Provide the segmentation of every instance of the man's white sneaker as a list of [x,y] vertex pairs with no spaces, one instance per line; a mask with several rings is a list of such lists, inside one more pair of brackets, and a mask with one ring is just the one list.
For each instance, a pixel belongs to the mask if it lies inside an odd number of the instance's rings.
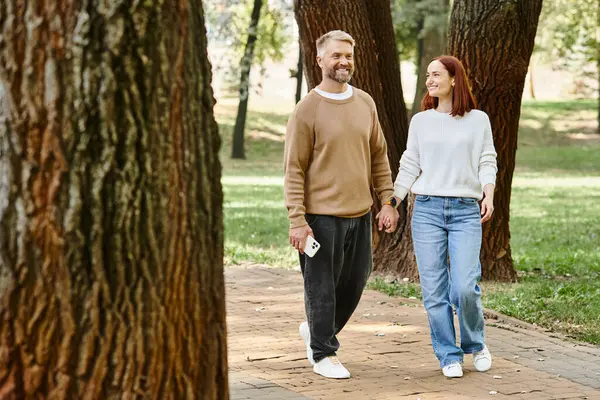
[[328,356],[316,363],[313,368],[314,372],[325,377],[335,379],[345,379],[350,378],[350,374],[348,370],[344,367],[336,356]]
[[457,362],[450,364],[442,368],[443,374],[448,378],[456,378],[461,377],[463,376],[463,372],[461,364]]
[[310,329],[307,322],[306,321],[302,323],[301,323],[299,328],[299,332],[301,336],[304,341],[306,348],[306,350],[307,358],[311,365],[315,366],[315,362],[313,358],[313,354],[312,349],[310,343]]
[[484,344],[484,348],[480,351],[473,354],[473,360],[474,366],[477,371],[482,372],[488,371],[491,367],[492,363],[492,357],[487,347]]

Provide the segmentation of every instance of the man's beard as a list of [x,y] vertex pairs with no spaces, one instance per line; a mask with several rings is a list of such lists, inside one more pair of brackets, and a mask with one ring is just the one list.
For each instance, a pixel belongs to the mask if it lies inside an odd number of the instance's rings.
[[351,79],[353,73],[353,69],[349,67],[348,69],[347,67],[348,73],[347,75],[337,74],[337,70],[342,69],[340,68],[332,68],[327,70],[327,77],[339,83],[348,83]]

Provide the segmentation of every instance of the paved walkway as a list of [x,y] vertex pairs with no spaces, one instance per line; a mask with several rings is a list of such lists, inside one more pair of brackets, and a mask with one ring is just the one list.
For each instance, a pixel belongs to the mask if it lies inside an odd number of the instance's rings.
[[420,303],[389,297],[376,291],[366,291],[352,319],[339,336],[342,346],[337,354],[353,376],[348,380],[330,380],[314,374],[305,356],[305,348],[298,334],[298,326],[304,317],[302,279],[299,272],[255,266],[226,268],[228,340],[231,400],[370,399],[378,400],[395,399],[445,400],[464,399],[600,399],[600,349],[562,340],[543,331],[490,318],[486,319],[486,341],[494,357],[493,367],[488,373],[479,373],[474,370],[469,358],[465,359],[465,377],[449,380],[443,377],[431,349],[426,314]]

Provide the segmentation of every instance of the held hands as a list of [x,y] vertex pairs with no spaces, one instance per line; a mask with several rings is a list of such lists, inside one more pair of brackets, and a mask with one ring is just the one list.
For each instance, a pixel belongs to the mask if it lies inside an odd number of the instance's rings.
[[378,221],[378,228],[380,232],[385,226],[385,233],[391,233],[395,231],[397,227],[399,216],[398,211],[393,207],[389,205],[383,205],[380,211],[376,216],[376,218]]
[[298,227],[294,228],[290,228],[289,235],[289,241],[291,245],[295,248],[302,254],[304,254],[304,249],[307,237],[310,235],[314,238],[313,232],[309,225],[305,225]]

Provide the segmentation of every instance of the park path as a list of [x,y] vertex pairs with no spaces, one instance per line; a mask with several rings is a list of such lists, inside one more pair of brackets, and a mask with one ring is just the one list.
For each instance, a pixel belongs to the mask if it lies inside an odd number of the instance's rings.
[[342,346],[337,355],[352,374],[352,379],[339,381],[326,379],[315,374],[305,357],[305,348],[298,334],[298,326],[304,317],[302,279],[298,271],[248,265],[225,267],[231,400],[370,399],[376,400],[399,399],[427,400],[434,399],[524,399],[528,400],[571,399],[600,399],[600,348],[565,340],[525,324],[517,326],[508,319],[486,318],[486,341],[494,358],[493,368],[487,374],[474,371],[469,355],[465,360],[465,377],[451,380],[443,377],[431,349],[426,314],[420,302],[390,297],[376,291],[366,290],[354,316],[339,337]]

